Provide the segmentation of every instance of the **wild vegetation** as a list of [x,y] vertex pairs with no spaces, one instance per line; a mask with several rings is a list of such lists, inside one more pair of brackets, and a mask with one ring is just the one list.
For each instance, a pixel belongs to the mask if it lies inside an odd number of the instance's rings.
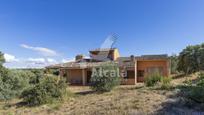
[[49,103],[55,100],[61,100],[66,93],[66,89],[67,85],[64,79],[58,77],[53,75],[49,75],[44,73],[44,70],[38,69],[26,69],[22,70],[18,69],[8,69],[3,66],[3,64],[5,61],[2,53],[0,53],[0,100],[3,101],[8,101],[12,99],[20,98],[24,99],[23,100],[26,104],[31,106],[44,104]]
[[159,73],[155,72],[155,73],[150,74],[147,76],[145,76],[145,80],[144,81],[146,86],[149,87],[157,85],[156,84],[160,82],[163,76],[162,77]]
[[158,73],[159,72],[154,72],[156,73],[153,73],[147,76],[145,76],[145,81],[144,79],[145,86],[149,87],[153,87],[156,86],[156,87],[161,89],[164,90],[168,90],[172,88],[171,80],[173,80],[169,77],[163,76]]
[[178,72],[178,56],[175,54],[174,54],[169,57],[169,58],[171,62],[170,64],[171,66],[171,74],[177,74]]
[[203,44],[191,46],[186,47],[179,55],[178,58],[178,70],[181,72],[185,72],[183,73],[189,74],[203,70],[204,70],[204,43]]
[[115,63],[109,63],[102,65],[99,67],[93,69],[95,69],[94,71],[96,72],[92,72],[95,74],[92,74],[91,81],[92,82],[91,87],[92,89],[99,92],[103,92],[110,91],[115,87],[120,84],[119,68],[118,67]]
[[198,74],[198,78],[194,82],[193,84],[193,81],[191,81],[186,84],[179,86],[180,92],[179,92],[182,96],[186,98],[188,102],[191,101],[193,101],[197,103],[203,103],[204,105],[204,73],[202,72]]
[[41,80],[40,78],[40,82],[32,87],[29,88],[23,91],[21,95],[21,98],[23,98],[23,101],[27,103],[28,105],[33,106],[49,103],[51,103],[55,100],[62,100],[64,95],[65,94],[67,93],[66,90],[67,85],[64,79],[60,79],[55,76],[51,75],[45,75]]
[[[96,72],[91,79],[92,83],[91,87],[86,87],[72,86],[68,87],[75,95],[69,99],[60,104],[54,102],[61,102],[67,94],[67,86],[64,80],[54,75],[46,75],[43,70],[11,70],[3,67],[4,60],[2,52],[0,55],[0,113],[5,114],[11,113],[16,114],[27,114],[69,114],[71,115],[76,114],[98,115],[99,114],[116,114],[120,115],[129,114],[179,114],[191,112],[203,112],[204,108],[204,73],[202,72],[204,65],[204,49],[204,44],[201,45],[189,46],[182,51],[178,56],[174,55],[170,57],[171,61],[171,73],[180,75],[172,78],[162,76],[159,74],[155,73],[145,77],[145,83],[134,86],[118,86],[120,82],[118,74],[113,74],[118,71],[118,67],[112,63],[108,63],[99,67],[95,68]],[[17,103],[21,103],[24,102],[30,106],[24,108],[19,107]],[[6,104],[1,104],[6,100],[10,100],[9,108],[4,109]],[[31,106],[35,106],[35,108],[29,108]],[[104,93],[95,93],[95,91],[100,92]],[[46,104],[48,105],[39,106],[39,105]],[[54,70],[52,73],[57,74]],[[181,73],[185,73],[185,75],[179,74]],[[102,73],[98,72],[102,70]],[[105,69],[105,75],[103,72]]]

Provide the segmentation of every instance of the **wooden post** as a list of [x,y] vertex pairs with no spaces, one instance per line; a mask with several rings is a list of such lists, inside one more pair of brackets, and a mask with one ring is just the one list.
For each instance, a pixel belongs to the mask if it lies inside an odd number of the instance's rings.
[[85,69],[82,69],[82,79],[83,85],[86,85],[85,76]]

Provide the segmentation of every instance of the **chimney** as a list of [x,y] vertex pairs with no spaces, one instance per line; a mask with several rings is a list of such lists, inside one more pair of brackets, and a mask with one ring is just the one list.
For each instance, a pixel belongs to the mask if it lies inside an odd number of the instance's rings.
[[131,55],[130,58],[133,63],[135,60],[135,56],[133,55]]
[[84,55],[82,54],[78,54],[80,55],[76,55],[75,60],[76,61],[82,60],[84,57]]

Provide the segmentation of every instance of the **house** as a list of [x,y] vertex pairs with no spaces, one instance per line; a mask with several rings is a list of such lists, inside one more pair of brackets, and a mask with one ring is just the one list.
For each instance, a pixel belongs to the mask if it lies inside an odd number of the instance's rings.
[[78,55],[75,57],[75,61],[54,65],[52,65],[45,68],[48,69],[58,69],[60,72],[60,76],[61,76],[65,77],[70,84],[88,85],[90,82],[91,77],[92,73],[92,69],[93,67],[97,67],[109,61],[116,63],[119,67],[120,72],[126,74],[126,76],[122,78],[121,83],[121,84],[128,85],[133,85],[139,82],[143,82],[144,81],[144,77],[154,72],[158,72],[162,75],[165,76],[169,76],[170,74],[170,62],[167,55],[151,55],[133,56],[133,55],[129,57],[121,57],[117,48],[112,48],[108,49],[96,49],[89,51],[90,55],[90,58],[86,58],[82,55]]

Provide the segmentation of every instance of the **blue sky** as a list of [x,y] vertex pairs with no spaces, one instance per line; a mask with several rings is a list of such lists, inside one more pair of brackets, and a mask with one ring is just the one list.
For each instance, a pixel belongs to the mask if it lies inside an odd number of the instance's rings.
[[0,50],[8,56],[6,67],[27,67],[33,64],[32,66],[46,62],[46,64],[57,63],[67,60],[72,60],[76,54],[83,54],[88,55],[88,50],[100,47],[100,46],[109,35],[114,33],[119,37],[115,45],[119,49],[122,56],[153,54],[167,54],[178,53],[188,45],[198,44],[204,41],[204,0],[0,0]]

